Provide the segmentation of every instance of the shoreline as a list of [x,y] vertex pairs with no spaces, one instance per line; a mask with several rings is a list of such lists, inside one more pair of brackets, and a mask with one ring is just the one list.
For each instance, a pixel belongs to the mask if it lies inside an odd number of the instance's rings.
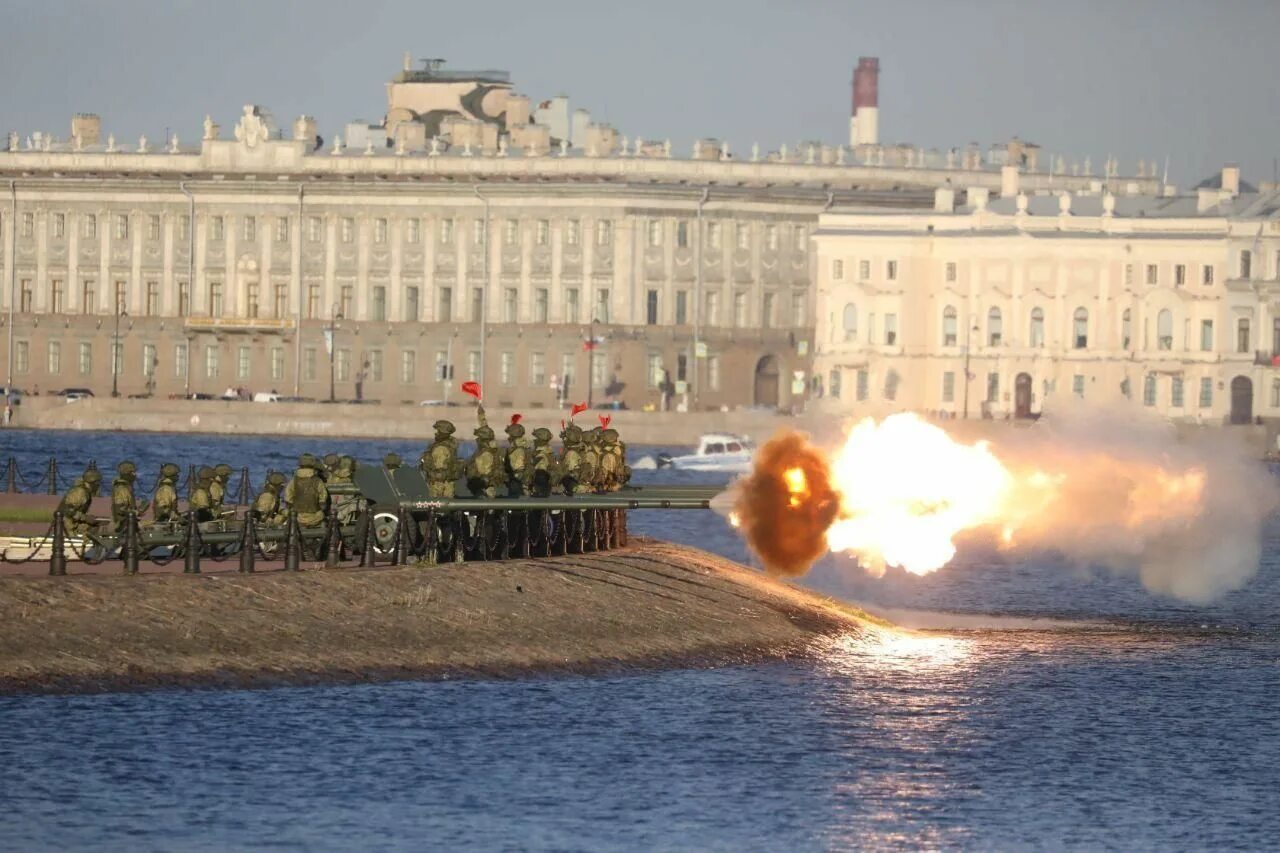
[[654,540],[639,540],[619,551],[532,560],[365,569],[308,567],[304,572],[113,575],[0,577],[0,695],[96,693],[165,689],[236,689],[467,678],[520,678],[730,665],[806,657],[821,639],[885,623],[853,609],[707,553]]

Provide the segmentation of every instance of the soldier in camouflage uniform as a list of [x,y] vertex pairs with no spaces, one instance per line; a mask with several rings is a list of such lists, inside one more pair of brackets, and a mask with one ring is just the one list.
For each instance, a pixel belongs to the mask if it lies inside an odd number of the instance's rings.
[[329,483],[340,484],[349,484],[353,482],[353,477],[357,464],[355,459],[352,456],[344,455],[339,458],[338,462],[329,478]]
[[537,497],[548,497],[552,490],[556,469],[555,453],[551,445],[554,436],[548,428],[539,427],[532,432],[534,442],[531,453],[532,457],[530,465],[530,492]]
[[303,454],[299,460],[298,467],[285,492],[285,500],[296,513],[300,527],[318,527],[323,523],[329,503],[329,495],[323,480],[321,463],[311,454]]
[[192,491],[189,501],[189,509],[195,513],[196,521],[200,523],[210,521],[215,517],[211,489],[215,481],[215,470],[206,466],[200,468],[196,476],[196,488]]
[[419,465],[428,485],[428,495],[432,498],[451,498],[455,496],[455,483],[463,470],[463,466],[458,456],[458,443],[453,434],[457,430],[451,421],[441,420],[434,423],[435,437],[422,456]]
[[553,485],[567,495],[584,494],[591,490],[589,476],[590,472],[586,465],[582,430],[571,422],[561,434],[563,448],[556,466]]
[[95,520],[89,513],[93,497],[97,494],[102,477],[96,469],[90,468],[81,477],[76,480],[61,501],[57,509],[62,513],[64,530],[69,534],[82,536],[89,532]]
[[165,463],[161,466],[152,504],[153,515],[156,523],[167,523],[177,518],[178,514],[178,497],[176,487],[177,479],[181,472],[180,467],[173,463]]
[[587,482],[590,486],[589,491],[598,493],[604,491],[601,461],[602,451],[601,435],[603,427],[597,426],[583,433],[583,453],[587,472]]
[[339,455],[335,453],[328,453],[323,458],[323,465],[320,473],[327,483],[333,481],[332,479],[337,469],[340,459]]
[[506,477],[501,454],[496,444],[495,435],[488,426],[481,426],[475,430],[477,448],[465,465],[466,482],[472,496],[492,498],[496,496],[497,487],[505,482]]
[[389,471],[393,471],[401,467],[402,467],[402,461],[398,454],[392,452],[386,454],[383,458],[382,463],[384,468]]
[[630,477],[630,469],[625,463],[625,450],[621,444],[617,430],[611,428],[607,428],[602,431],[601,438],[601,456],[602,486],[605,491],[619,491]]
[[530,445],[523,425],[519,423],[519,416],[513,416],[512,422],[505,428],[508,439],[508,446],[505,451],[504,468],[506,478],[507,496],[519,497],[529,493],[533,477],[533,463]]
[[122,532],[131,510],[141,516],[149,506],[149,501],[136,499],[134,493],[134,484],[136,480],[136,465],[130,461],[123,461],[117,465],[117,476],[112,485],[111,501],[112,523],[117,532]]
[[224,508],[224,500],[232,470],[231,466],[225,463],[219,463],[213,469],[214,476],[209,489],[211,504],[211,511],[215,519],[222,516]]
[[281,502],[281,492],[286,484],[286,478],[282,472],[271,472],[267,478],[251,509],[254,520],[260,524],[272,526],[283,526],[287,520],[287,515],[283,510]]

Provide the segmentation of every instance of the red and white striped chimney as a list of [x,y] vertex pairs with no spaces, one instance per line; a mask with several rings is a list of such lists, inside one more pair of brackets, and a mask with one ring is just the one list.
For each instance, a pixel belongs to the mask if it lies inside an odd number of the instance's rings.
[[852,84],[853,91],[850,130],[850,144],[853,146],[878,144],[878,84],[879,62],[877,57],[860,57],[854,72]]

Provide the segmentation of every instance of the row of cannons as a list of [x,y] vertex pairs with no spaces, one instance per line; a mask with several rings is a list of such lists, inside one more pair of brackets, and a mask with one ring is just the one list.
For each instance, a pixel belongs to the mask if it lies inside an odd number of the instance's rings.
[[333,498],[320,525],[305,526],[291,510],[280,525],[256,521],[252,512],[231,510],[215,520],[200,522],[192,509],[163,524],[147,524],[133,511],[117,526],[102,525],[81,536],[68,533],[58,511],[44,536],[31,538],[21,549],[7,548],[0,556],[8,564],[47,559],[51,575],[66,575],[68,560],[92,565],[118,560],[126,574],[137,573],[143,563],[166,565],[180,560],[184,573],[200,573],[202,563],[235,561],[240,572],[253,572],[261,560],[296,571],[305,560],[335,566],[357,559],[362,566],[536,558],[623,548],[628,540],[628,511],[635,509],[706,509],[719,489],[691,486],[652,488],[625,487],[617,492],[549,498],[429,498],[427,481],[418,469],[361,467],[351,484],[334,484],[328,488]]

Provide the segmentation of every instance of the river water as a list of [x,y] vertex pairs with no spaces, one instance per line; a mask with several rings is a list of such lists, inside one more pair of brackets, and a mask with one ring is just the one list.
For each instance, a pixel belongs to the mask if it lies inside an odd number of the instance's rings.
[[[939,629],[915,636],[883,631],[832,641],[814,661],[592,677],[564,677],[238,691],[172,691],[68,697],[0,697],[0,845],[8,849],[447,849],[464,845],[492,849],[816,849],[905,847],[1139,849],[1275,848],[1280,830],[1280,624],[1280,519],[1268,524],[1261,573],[1246,588],[1204,608],[1154,596],[1129,577],[1072,568],[1050,555],[1016,561],[969,548],[936,575],[868,577],[847,561],[828,558],[803,582],[911,624]],[[0,452],[33,473],[53,454],[68,471],[96,457],[102,467],[130,455],[146,473],[165,459],[251,466],[256,483],[268,467],[284,468],[301,450],[328,451],[303,439],[0,432]],[[747,560],[736,534],[709,512],[635,513],[631,528]],[[391,448],[412,460],[422,448],[403,442],[348,441],[343,449],[370,461]],[[640,481],[695,481],[694,475],[638,471]]]

